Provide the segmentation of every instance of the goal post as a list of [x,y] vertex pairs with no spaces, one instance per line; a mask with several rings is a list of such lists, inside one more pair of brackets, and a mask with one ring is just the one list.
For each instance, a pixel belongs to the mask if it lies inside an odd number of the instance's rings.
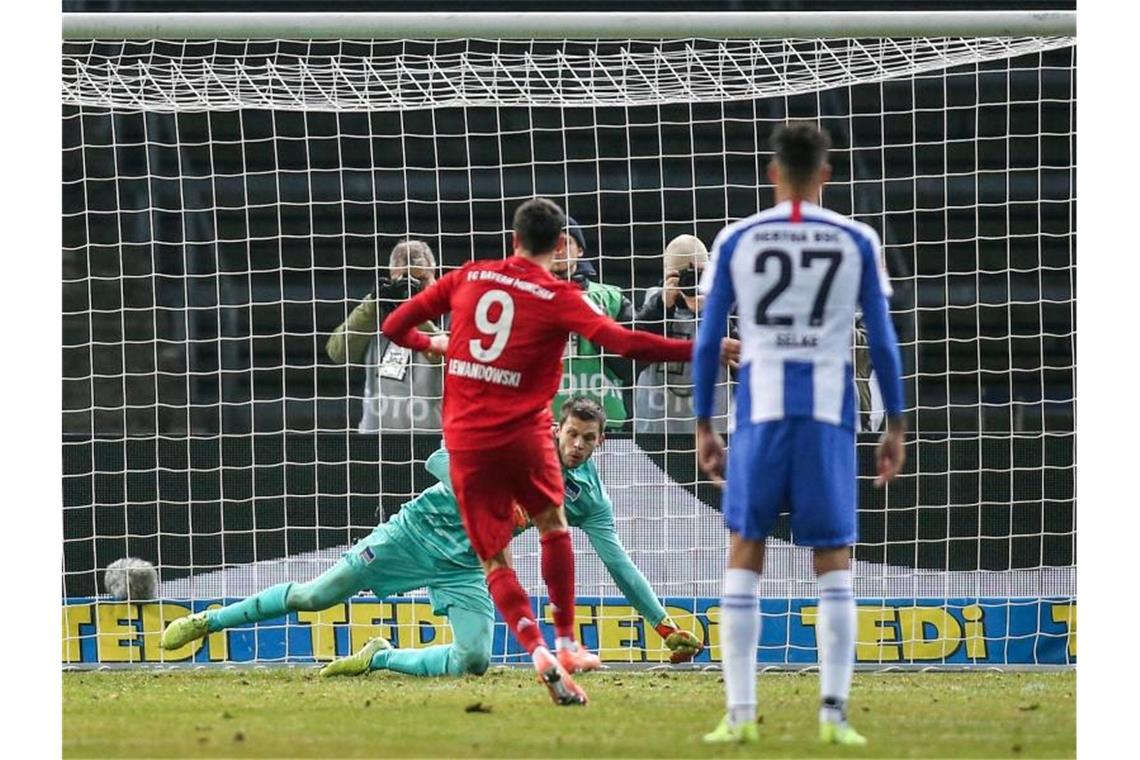
[[[378,633],[407,648],[450,640],[445,620],[421,589],[383,599],[364,593],[345,604],[217,634],[181,652],[163,653],[156,644],[166,620],[237,599],[274,583],[310,580],[435,479],[422,466],[441,441],[437,424],[359,433],[380,363],[363,355],[337,364],[325,344],[385,272],[392,247],[406,238],[428,242],[443,270],[504,253],[512,209],[528,197],[545,194],[567,209],[581,229],[593,280],[619,290],[637,312],[660,289],[667,243],[685,233],[710,244],[721,227],[771,204],[767,139],[787,119],[815,120],[831,133],[833,178],[824,190],[823,205],[872,225],[881,235],[895,290],[891,311],[901,338],[910,435],[907,470],[884,492],[860,477],[860,542],[855,548],[859,667],[1035,667],[1076,663],[1075,518],[1075,14],[1067,12],[909,13],[790,13],[64,14],[62,49],[63,193],[63,666],[223,662],[306,663],[343,655]],[[697,665],[719,664],[719,589],[726,543],[718,493],[696,471],[684,371],[636,365],[627,383],[614,376],[569,377],[571,386],[611,389],[626,417],[596,454],[622,543],[676,620],[709,643]],[[809,552],[794,547],[782,521],[771,541],[760,601],[764,620],[759,662],[774,668],[815,664],[815,591]],[[584,534],[575,533],[581,639],[609,664],[668,662],[662,643],[614,583]],[[138,603],[111,600],[101,582],[106,566],[136,556],[159,568],[160,599]],[[514,544],[520,578],[548,618],[535,535],[523,534]],[[862,474],[871,473],[874,408],[867,409],[857,444]],[[492,661],[519,662],[519,653],[498,622]],[[439,397],[421,393],[399,403],[428,408]]]

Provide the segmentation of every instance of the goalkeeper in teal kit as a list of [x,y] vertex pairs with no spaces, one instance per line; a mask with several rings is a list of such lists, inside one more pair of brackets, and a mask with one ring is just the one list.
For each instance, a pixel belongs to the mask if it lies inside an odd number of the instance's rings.
[[[440,481],[409,502],[393,517],[351,548],[338,563],[310,583],[281,583],[224,608],[197,613],[172,621],[162,635],[162,647],[175,650],[194,640],[226,628],[280,617],[294,610],[323,610],[369,588],[380,598],[426,587],[435,613],[446,615],[453,632],[453,643],[413,649],[394,649],[383,637],[370,640],[359,652],[326,665],[321,675],[357,675],[380,669],[422,676],[481,674],[489,667],[495,615],[482,568],[467,538],[450,485],[448,453],[442,448],[431,455],[424,466]],[[622,546],[615,527],[612,504],[590,456],[603,439],[606,418],[603,408],[588,397],[576,396],[562,405],[556,443],[565,481],[565,510],[568,523],[583,530],[621,592],[665,640],[673,663],[691,660],[704,646],[691,632],[678,629]],[[599,659],[570,640],[558,640],[558,659],[570,672],[598,668]],[[525,513],[517,510],[517,532],[527,528]]]

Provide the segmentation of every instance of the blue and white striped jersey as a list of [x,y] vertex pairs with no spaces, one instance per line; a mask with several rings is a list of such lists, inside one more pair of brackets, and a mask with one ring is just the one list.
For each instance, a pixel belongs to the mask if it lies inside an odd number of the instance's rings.
[[854,429],[857,411],[852,364],[852,333],[857,307],[861,307],[867,328],[872,362],[880,382],[884,405],[889,415],[901,414],[903,400],[898,346],[887,303],[891,288],[884,264],[878,235],[868,226],[810,203],[788,201],[725,227],[717,237],[700,285],[706,297],[694,355],[694,412],[699,419],[710,416],[721,339],[734,302],[738,316],[742,353],[736,400],[737,426],[794,417],[804,417]]

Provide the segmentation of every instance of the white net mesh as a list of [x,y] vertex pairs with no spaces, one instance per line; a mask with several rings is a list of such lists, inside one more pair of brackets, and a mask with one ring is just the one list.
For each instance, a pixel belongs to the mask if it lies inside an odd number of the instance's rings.
[[[767,138],[787,118],[817,119],[832,135],[834,175],[823,204],[873,225],[882,235],[893,280],[913,441],[908,471],[885,495],[862,481],[856,591],[862,597],[860,663],[1050,663],[1071,661],[1074,630],[1075,46],[1068,38],[925,39],[903,40],[351,41],[67,42],[63,58],[64,526],[64,662],[162,661],[155,634],[166,617],[288,580],[309,581],[373,526],[378,502],[387,516],[434,481],[421,468],[439,435],[420,419],[409,432],[356,433],[371,402],[379,357],[370,354],[336,365],[325,352],[326,339],[376,283],[393,244],[408,237],[428,241],[444,268],[502,254],[513,206],[536,193],[557,199],[581,224],[596,281],[617,287],[638,311],[662,279],[662,250],[681,232],[710,243],[720,227],[770,204]],[[656,428],[651,389],[684,400],[685,378],[637,366],[622,402],[630,422],[612,434],[599,458],[624,546],[673,613],[704,635],[718,659],[716,606],[725,542],[717,493],[696,478],[689,418],[672,406]],[[418,591],[407,606],[384,602],[288,618],[289,642],[237,632],[195,654],[200,659],[291,660],[342,653],[377,630],[415,646],[442,630]],[[765,663],[812,663],[810,560],[779,525],[764,580]],[[661,649],[578,533],[578,588],[593,628],[582,635],[610,661],[659,661]],[[123,556],[139,556],[159,566],[164,606],[91,605],[103,567]],[[519,575],[532,593],[541,593],[535,538],[517,541]],[[867,473],[875,435],[860,436],[861,472]],[[499,629],[495,655],[507,652]]]
[[65,46],[63,100],[65,105],[173,112],[257,109],[344,112],[483,106],[523,106],[598,107],[722,101],[785,96],[915,75],[947,68],[1073,46],[1073,38],[975,38],[868,39],[706,40],[701,39],[607,42],[516,42],[496,40],[463,40],[359,42],[255,41],[71,43]]

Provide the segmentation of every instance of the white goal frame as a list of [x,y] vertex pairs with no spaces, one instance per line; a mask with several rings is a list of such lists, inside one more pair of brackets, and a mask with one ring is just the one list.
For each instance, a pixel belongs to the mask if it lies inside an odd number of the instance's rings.
[[[457,12],[409,13],[372,12],[258,13],[64,13],[61,38],[65,41],[185,41],[406,40],[551,40],[604,41],[635,39],[652,41],[697,40],[773,40],[930,38],[934,41],[955,36],[992,42],[1009,37],[1070,38],[1075,46],[1076,11],[899,12],[857,11],[853,12],[558,12],[514,13]],[[933,669],[931,665],[867,665],[858,669],[891,670]],[[949,57],[934,57],[948,67],[957,63]],[[1075,632],[1075,595],[1070,620]],[[296,110],[321,110],[307,103]],[[944,664],[933,668],[956,669],[963,666]],[[97,104],[95,108],[114,109],[114,105]],[[582,103],[546,103],[568,107]],[[790,663],[775,669],[799,669]],[[64,626],[69,626],[65,605]],[[994,667],[977,663],[974,667]],[[409,110],[424,106],[409,105]],[[966,631],[963,640],[973,635]]]

